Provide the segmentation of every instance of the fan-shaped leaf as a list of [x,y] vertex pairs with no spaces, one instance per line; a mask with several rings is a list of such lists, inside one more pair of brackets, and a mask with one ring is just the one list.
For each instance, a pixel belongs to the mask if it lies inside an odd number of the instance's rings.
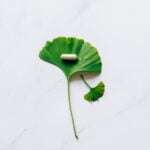
[[[79,39],[72,37],[67,38],[65,37],[59,37],[51,41],[47,41],[45,46],[44,47],[40,52],[39,56],[41,59],[58,67],[63,71],[67,79],[68,93],[68,101],[71,118],[73,127],[74,134],[76,138],[77,139],[78,139],[78,135],[77,134],[73,115],[71,103],[70,90],[70,80],[73,75],[78,72],[81,72],[100,73],[102,65],[100,57],[98,53],[97,49],[90,44],[81,39]],[[104,93],[99,94],[101,93],[96,94],[98,90],[102,88],[100,83],[99,87],[92,88],[92,92],[91,92],[84,97],[90,100],[95,100],[103,94]],[[65,60],[64,59],[64,58],[68,58],[70,59]],[[72,59],[71,59],[68,57],[72,57]]]
[[[71,37],[69,38],[63,37],[59,37],[55,39],[52,42],[48,41],[47,42],[43,49],[41,50],[39,55],[41,59],[55,65],[61,69],[64,73],[66,76],[68,80],[72,77],[71,76],[78,72],[97,72],[97,73],[101,72],[101,66],[102,66],[100,57],[98,54],[97,49],[93,47],[90,43],[84,42],[84,40]],[[77,61],[72,61],[68,62],[64,61],[60,58],[61,56],[61,54],[76,54],[78,57]]]
[[105,86],[103,82],[101,82],[95,87],[90,89],[90,93],[89,91],[84,97],[87,101],[92,102],[96,101],[101,97],[103,96],[105,90]]

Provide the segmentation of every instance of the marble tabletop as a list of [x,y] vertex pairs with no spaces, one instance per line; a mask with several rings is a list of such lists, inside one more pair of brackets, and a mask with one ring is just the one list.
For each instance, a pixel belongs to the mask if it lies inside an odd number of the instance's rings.
[[[150,1],[148,0],[31,0],[0,0],[0,83],[0,150],[111,150],[150,150],[150,73]],[[93,86],[102,79],[105,83],[106,89],[104,97],[98,102],[91,104],[85,101],[83,96],[88,90],[78,77],[74,78],[71,84],[71,93],[73,109],[79,138],[78,142],[74,137],[72,129],[71,120],[68,108],[66,79],[63,74],[59,69],[40,60],[38,56],[40,50],[44,45],[47,40],[51,40],[58,36],[70,36],[82,38],[91,43],[98,49],[102,58],[103,66],[103,71],[101,75],[93,78],[88,78],[88,82]]]

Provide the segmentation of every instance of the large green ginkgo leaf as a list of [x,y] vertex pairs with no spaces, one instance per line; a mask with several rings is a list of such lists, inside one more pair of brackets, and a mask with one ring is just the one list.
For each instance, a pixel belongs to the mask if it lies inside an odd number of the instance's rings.
[[[72,123],[75,137],[78,139],[78,135],[77,134],[74,120],[71,103],[70,90],[70,80],[72,76],[76,73],[81,72],[100,73],[101,71],[102,65],[100,57],[96,48],[91,45],[91,44],[84,41],[84,40],[71,37],[68,38],[64,37],[59,37],[51,41],[47,41],[46,45],[44,47],[40,52],[39,57],[43,60],[56,66],[60,68],[64,73],[67,79],[68,91],[68,96],[69,108],[71,116]],[[75,60],[65,60],[61,58],[62,56],[62,55],[66,54],[68,55],[73,54],[78,58]],[[99,94],[100,91],[93,91],[98,95],[96,98],[97,100],[99,96],[100,98]],[[97,94],[96,92],[97,92],[99,93]]]
[[[72,77],[71,76],[78,72],[93,72],[100,73],[101,71],[101,66],[102,66],[100,57],[98,54],[97,49],[90,44],[91,43],[84,42],[84,40],[71,37],[70,38],[62,37],[58,37],[51,42],[51,41],[47,41],[47,42],[44,48],[41,50],[39,55],[41,59],[55,65],[61,69],[65,74],[68,80]],[[69,54],[75,54],[78,56],[78,60],[74,62],[70,62],[70,63],[64,61],[60,59],[61,54]]]

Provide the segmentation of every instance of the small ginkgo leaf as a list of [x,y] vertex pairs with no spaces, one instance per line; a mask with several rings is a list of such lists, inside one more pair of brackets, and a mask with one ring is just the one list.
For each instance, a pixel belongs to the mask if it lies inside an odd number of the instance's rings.
[[92,102],[96,101],[104,95],[105,87],[104,83],[102,82],[100,82],[96,87],[92,88],[90,88],[90,90],[84,97],[87,101]]
[[[73,37],[58,37],[51,42],[51,41],[47,41],[46,45],[44,47],[40,52],[39,56],[41,59],[50,63],[57,66],[58,67],[63,71],[67,78],[69,80],[75,73],[80,72],[100,73],[102,65],[100,57],[96,48],[94,47],[89,43],[84,41],[85,40],[75,38]],[[77,61],[65,61],[61,59],[61,55],[64,54],[76,54],[78,58]]]

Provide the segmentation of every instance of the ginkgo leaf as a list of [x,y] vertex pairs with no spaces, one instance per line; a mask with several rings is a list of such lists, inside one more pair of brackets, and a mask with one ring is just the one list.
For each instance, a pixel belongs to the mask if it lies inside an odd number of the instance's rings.
[[[47,41],[45,45],[41,51],[40,52],[39,57],[43,60],[58,67],[59,68],[63,71],[67,79],[68,95],[68,100],[70,113],[73,127],[74,134],[76,138],[77,140],[78,138],[78,137],[75,125],[72,109],[70,93],[70,80],[71,78],[75,73],[82,72],[96,73],[100,73],[101,71],[102,66],[101,59],[96,48],[94,47],[89,43],[84,41],[85,40],[75,38],[73,37],[59,37],[57,38],[56,38],[52,41]],[[96,90],[92,90],[95,91],[92,93],[96,92]]]
[[[51,42],[51,41],[47,41],[45,46],[44,47],[40,52],[39,57],[43,60],[55,65],[61,69],[64,73],[68,80],[76,73],[79,72],[89,72],[94,73],[92,72],[100,73],[102,65],[101,60],[96,48],[91,45],[90,43],[86,42],[84,42],[84,40],[71,37],[65,38],[67,37],[58,37]],[[64,61],[60,58],[62,54],[76,54],[78,57],[77,61],[72,61],[68,62]]]
[[104,95],[105,87],[104,83],[102,82],[100,82],[96,87],[92,88],[90,88],[90,90],[84,97],[87,101],[92,102],[99,100],[99,98],[103,96]]

